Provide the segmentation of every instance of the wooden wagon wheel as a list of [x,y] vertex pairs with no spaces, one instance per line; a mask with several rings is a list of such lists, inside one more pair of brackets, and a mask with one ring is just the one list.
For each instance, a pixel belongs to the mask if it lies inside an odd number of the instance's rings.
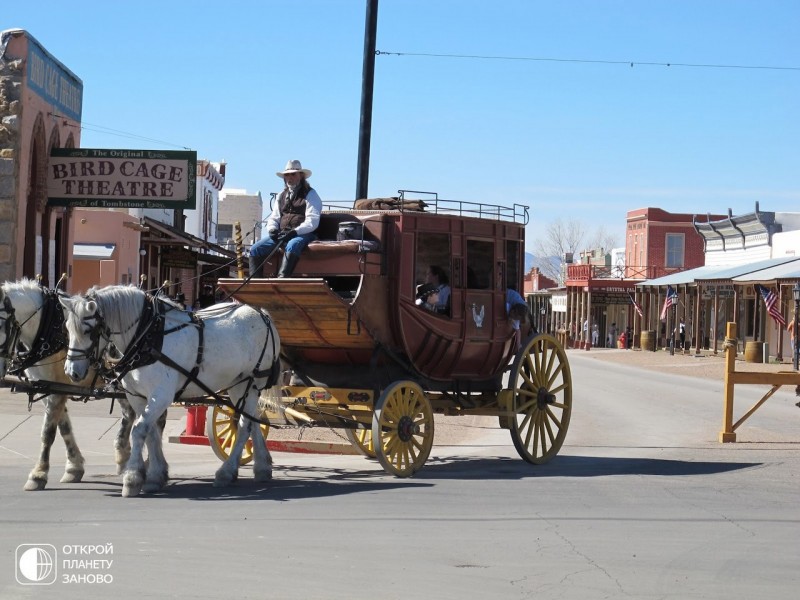
[[571,373],[565,352],[556,339],[548,335],[538,335],[526,340],[515,358],[509,377],[508,388],[513,391],[513,415],[508,424],[514,445],[523,459],[534,464],[544,464],[554,457],[560,449],[566,436],[572,408],[572,390]]
[[[206,433],[211,447],[215,454],[222,462],[229,458],[231,450],[235,442],[238,431],[238,419],[232,409],[223,405],[209,406],[206,421]],[[252,439],[248,439],[242,452],[239,465],[245,465],[253,460],[253,452]],[[260,427],[266,441],[269,431],[269,426],[262,423]]]
[[348,440],[356,449],[362,455],[372,459],[376,458],[376,454],[373,443],[373,438],[372,429],[362,428],[353,429],[349,428],[345,428],[345,433]]
[[410,381],[398,381],[393,383],[383,391],[376,404],[373,415],[372,436],[376,457],[387,473],[400,477],[407,477],[412,475],[422,467],[429,455],[433,443],[434,425],[433,413],[430,403],[419,385]]

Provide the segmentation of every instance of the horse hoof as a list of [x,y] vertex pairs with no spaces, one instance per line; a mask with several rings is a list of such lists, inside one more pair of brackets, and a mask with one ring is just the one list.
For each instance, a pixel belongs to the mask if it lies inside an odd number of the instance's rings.
[[142,487],[141,485],[138,486],[134,485],[123,484],[122,497],[135,497],[139,495],[141,491]]
[[66,471],[60,480],[61,483],[80,483],[84,474],[84,471]]
[[160,491],[166,487],[168,478],[163,480],[149,480],[145,481],[142,490],[145,493],[156,493]]
[[272,480],[272,469],[267,471],[256,471],[254,474],[254,478],[256,482],[264,482]]
[[24,486],[24,491],[37,491],[45,489],[47,483],[47,479],[34,479],[32,478],[27,480],[26,484]]
[[227,486],[233,483],[236,479],[236,472],[232,475],[228,473],[221,470],[218,470],[215,475],[214,486],[218,488]]

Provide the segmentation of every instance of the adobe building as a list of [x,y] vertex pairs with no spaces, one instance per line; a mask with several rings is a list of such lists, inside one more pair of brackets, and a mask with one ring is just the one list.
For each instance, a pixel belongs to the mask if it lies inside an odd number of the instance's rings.
[[244,244],[247,248],[261,238],[264,205],[260,191],[250,195],[245,189],[223,188],[219,195],[218,230],[218,244],[233,249],[234,229],[234,224],[239,221]]
[[47,171],[50,152],[52,148],[74,148],[80,145],[83,87],[82,81],[43,47],[34,37],[24,30],[12,29],[0,32],[0,280],[16,280],[24,276],[32,278],[41,273],[44,285],[55,286],[62,273],[72,276],[72,210],[65,207],[50,207],[47,203]]

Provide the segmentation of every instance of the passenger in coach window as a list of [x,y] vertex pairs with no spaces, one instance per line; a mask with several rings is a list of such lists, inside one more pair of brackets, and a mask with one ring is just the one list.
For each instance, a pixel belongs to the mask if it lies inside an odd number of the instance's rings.
[[443,268],[436,265],[430,265],[426,274],[426,282],[418,287],[416,297],[416,304],[429,310],[442,314],[449,314],[450,289],[448,277]]

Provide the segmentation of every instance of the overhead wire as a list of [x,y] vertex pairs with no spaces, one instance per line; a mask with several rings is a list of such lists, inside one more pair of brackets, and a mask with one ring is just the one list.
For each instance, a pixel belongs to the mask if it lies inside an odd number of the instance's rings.
[[[78,125],[73,125],[67,121],[64,125],[78,127],[82,130],[111,135],[127,138],[148,141],[186,150],[192,150],[192,148],[182,145],[169,142],[116,129],[101,125],[89,123],[83,121]],[[51,117],[69,119],[69,117],[55,113],[48,113]]]
[[763,65],[750,65],[699,63],[659,62],[645,61],[588,59],[579,59],[544,57],[507,56],[495,55],[477,55],[407,52],[402,52],[375,50],[376,56],[384,55],[422,57],[493,60],[545,62],[570,63],[600,64],[611,65],[642,66],[678,67],[695,68],[722,69],[774,70],[787,71],[800,71],[800,67]]

